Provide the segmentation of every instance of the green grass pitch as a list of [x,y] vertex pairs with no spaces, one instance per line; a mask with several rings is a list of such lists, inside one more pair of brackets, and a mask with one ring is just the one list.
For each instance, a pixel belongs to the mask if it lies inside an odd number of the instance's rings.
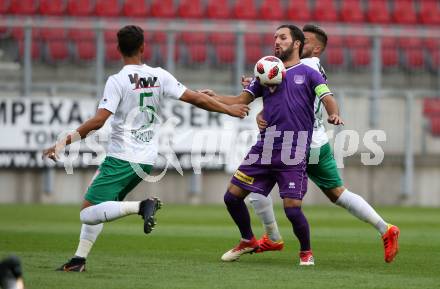
[[[166,205],[158,214],[158,224],[154,232],[147,236],[143,234],[140,216],[131,216],[105,225],[103,231],[89,257],[86,273],[73,273],[55,272],[54,268],[66,261],[75,252],[80,228],[78,206],[17,205],[0,205],[0,258],[13,252],[21,257],[24,264],[25,279],[28,289],[89,289],[202,288],[270,288],[323,288],[327,289],[396,288],[402,289],[417,288],[440,288],[440,209],[412,208],[380,208],[379,212],[388,220],[392,221],[401,228],[400,253],[392,264],[384,264],[382,243],[376,231],[368,225],[359,221],[340,208],[334,207],[304,207],[311,226],[312,244],[317,266],[304,268],[298,266],[298,241],[294,240],[290,225],[279,206],[276,211],[282,233],[286,243],[284,251],[243,256],[238,262],[222,263],[219,257],[239,240],[238,231],[223,206],[204,206]],[[254,232],[259,238],[263,229],[252,214]]]

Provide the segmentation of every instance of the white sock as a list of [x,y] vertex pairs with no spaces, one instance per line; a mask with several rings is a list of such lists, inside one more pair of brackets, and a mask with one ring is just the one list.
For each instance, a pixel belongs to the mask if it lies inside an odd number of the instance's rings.
[[382,235],[387,231],[388,225],[369,204],[360,196],[351,192],[346,189],[340,196],[335,203],[340,206],[348,210],[351,214],[355,216],[359,219],[368,223],[375,227],[380,233]]
[[255,212],[260,219],[263,224],[266,233],[272,241],[278,241],[282,239],[277,224],[274,213],[272,201],[270,195],[266,197],[263,195],[255,193],[251,193],[249,197],[250,202]]
[[76,257],[87,258],[88,255],[99,234],[100,234],[103,228],[103,223],[96,225],[89,225],[83,224],[81,228],[80,238],[77,250],[75,254]]
[[90,225],[95,225],[100,223],[112,221],[119,218],[132,214],[137,214],[139,211],[139,206],[140,202],[124,202],[112,201],[108,201],[102,203],[85,208],[80,212],[80,218],[82,223]]

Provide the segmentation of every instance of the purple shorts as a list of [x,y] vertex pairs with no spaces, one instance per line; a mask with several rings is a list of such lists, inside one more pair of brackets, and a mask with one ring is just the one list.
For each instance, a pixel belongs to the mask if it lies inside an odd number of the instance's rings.
[[[270,160],[270,164],[262,163],[262,148],[253,146],[244,160],[235,173],[231,180],[231,183],[245,190],[261,194],[267,196],[271,191],[276,183],[278,185],[281,198],[289,198],[302,200],[307,190],[307,172],[306,174],[307,163],[306,158],[296,165],[286,165],[281,160],[281,149],[272,149],[272,156]],[[259,156],[258,160],[252,164],[248,164],[247,160],[251,154],[253,155],[258,154]]]

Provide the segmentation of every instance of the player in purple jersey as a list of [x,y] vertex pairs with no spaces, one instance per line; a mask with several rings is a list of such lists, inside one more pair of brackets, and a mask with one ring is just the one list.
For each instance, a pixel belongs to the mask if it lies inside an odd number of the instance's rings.
[[235,103],[249,103],[257,97],[263,97],[264,107],[264,117],[268,123],[268,127],[260,133],[259,140],[251,149],[248,155],[235,173],[228,187],[224,200],[230,215],[239,228],[242,238],[239,244],[222,256],[222,261],[233,261],[238,259],[242,254],[254,252],[259,247],[252,231],[248,209],[243,200],[251,191],[267,196],[275,185],[278,184],[286,215],[292,224],[293,230],[300,243],[300,265],[313,265],[314,261],[310,244],[309,224],[301,209],[302,199],[307,189],[306,159],[310,146],[314,120],[314,101],[317,94],[327,104],[326,108],[331,118],[330,122],[334,124],[343,123],[339,117],[337,106],[321,74],[308,66],[301,64],[299,56],[304,45],[304,34],[299,28],[293,25],[281,25],[274,34],[275,53],[283,62],[287,69],[285,78],[273,93],[254,79],[239,96],[234,97],[222,96],[214,96],[218,101],[230,104]]

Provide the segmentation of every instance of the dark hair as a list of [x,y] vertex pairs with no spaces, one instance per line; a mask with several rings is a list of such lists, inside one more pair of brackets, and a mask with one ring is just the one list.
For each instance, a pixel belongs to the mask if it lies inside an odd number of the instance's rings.
[[302,28],[303,32],[308,32],[312,33],[316,36],[317,40],[321,42],[323,46],[323,50],[326,48],[328,37],[324,30],[319,27],[319,26],[311,24],[307,24]]
[[299,49],[299,55],[301,56],[304,45],[305,39],[303,31],[296,26],[291,24],[283,24],[277,28],[277,30],[283,28],[288,28],[290,31],[291,36],[293,40],[294,41],[299,40],[301,43]]
[[144,36],[142,28],[138,26],[132,25],[128,25],[120,29],[117,34],[119,48],[123,56],[130,57],[137,53],[140,47],[144,42]]

